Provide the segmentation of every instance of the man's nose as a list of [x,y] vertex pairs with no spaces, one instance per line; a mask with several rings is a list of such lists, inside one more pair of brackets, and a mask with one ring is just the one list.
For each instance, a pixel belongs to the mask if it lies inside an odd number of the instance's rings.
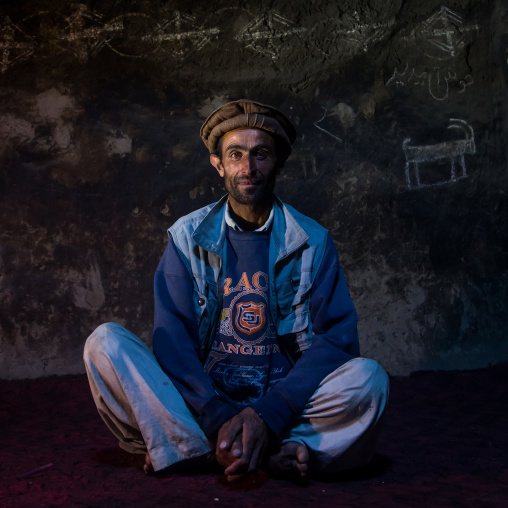
[[244,171],[248,173],[248,174],[252,174],[256,169],[255,158],[249,155],[244,158]]

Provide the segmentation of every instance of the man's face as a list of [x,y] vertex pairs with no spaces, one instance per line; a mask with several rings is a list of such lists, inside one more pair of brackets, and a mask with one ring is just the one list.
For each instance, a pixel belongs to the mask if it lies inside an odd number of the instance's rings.
[[222,139],[222,162],[214,153],[210,157],[210,161],[225,180],[225,186],[231,200],[241,205],[259,205],[264,204],[271,199],[278,171],[277,159],[274,139],[267,132],[257,129],[244,128],[227,132]]

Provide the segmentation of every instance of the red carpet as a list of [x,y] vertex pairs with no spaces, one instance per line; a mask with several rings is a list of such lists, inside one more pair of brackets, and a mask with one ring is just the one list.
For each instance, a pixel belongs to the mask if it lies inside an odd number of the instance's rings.
[[[473,508],[508,507],[508,365],[502,364],[488,369],[464,372],[425,372],[406,377],[392,379],[390,404],[375,461],[364,470],[333,478],[313,478],[308,487],[299,487],[258,473],[237,484],[227,485],[221,476],[212,474],[147,477],[142,472],[143,457],[130,455],[119,449],[98,415],[92,401],[85,376],[54,377],[27,381],[0,381],[0,507],[148,507],[152,506],[265,508],[310,507],[330,506],[359,508],[380,507],[469,507]],[[28,477],[18,478],[35,468],[54,464]]]

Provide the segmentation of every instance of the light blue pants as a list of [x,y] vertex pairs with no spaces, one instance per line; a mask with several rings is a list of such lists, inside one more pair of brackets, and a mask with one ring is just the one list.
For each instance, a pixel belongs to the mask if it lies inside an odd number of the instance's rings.
[[[101,417],[119,441],[121,448],[133,453],[148,453],[155,471],[163,469],[177,462],[206,454],[214,448],[197,423],[195,418],[168,376],[163,372],[151,350],[136,336],[118,324],[108,323],[98,327],[86,341],[84,359],[93,397]],[[373,455],[389,390],[388,376],[378,363],[370,359],[356,358],[343,365],[325,378],[308,402],[302,414],[294,420],[293,425],[283,442],[296,441],[305,444],[309,451],[311,469],[332,472],[358,467],[368,463]]]

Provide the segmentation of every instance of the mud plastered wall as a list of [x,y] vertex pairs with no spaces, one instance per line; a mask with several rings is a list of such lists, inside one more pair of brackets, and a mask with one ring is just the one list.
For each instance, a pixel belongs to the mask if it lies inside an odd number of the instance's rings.
[[248,96],[281,107],[297,125],[300,137],[276,187],[281,198],[322,223],[333,234],[358,312],[362,354],[377,359],[392,375],[433,368],[479,368],[507,358],[507,158],[508,10],[505,1],[343,1],[228,2],[136,1],[67,2],[37,1],[1,2],[0,17],[0,377],[10,379],[83,372],[82,349],[86,337],[100,323],[111,320],[123,324],[150,344],[152,328],[152,276],[167,241],[166,228],[182,215],[218,199],[224,191],[198,135],[201,121],[222,102]]

